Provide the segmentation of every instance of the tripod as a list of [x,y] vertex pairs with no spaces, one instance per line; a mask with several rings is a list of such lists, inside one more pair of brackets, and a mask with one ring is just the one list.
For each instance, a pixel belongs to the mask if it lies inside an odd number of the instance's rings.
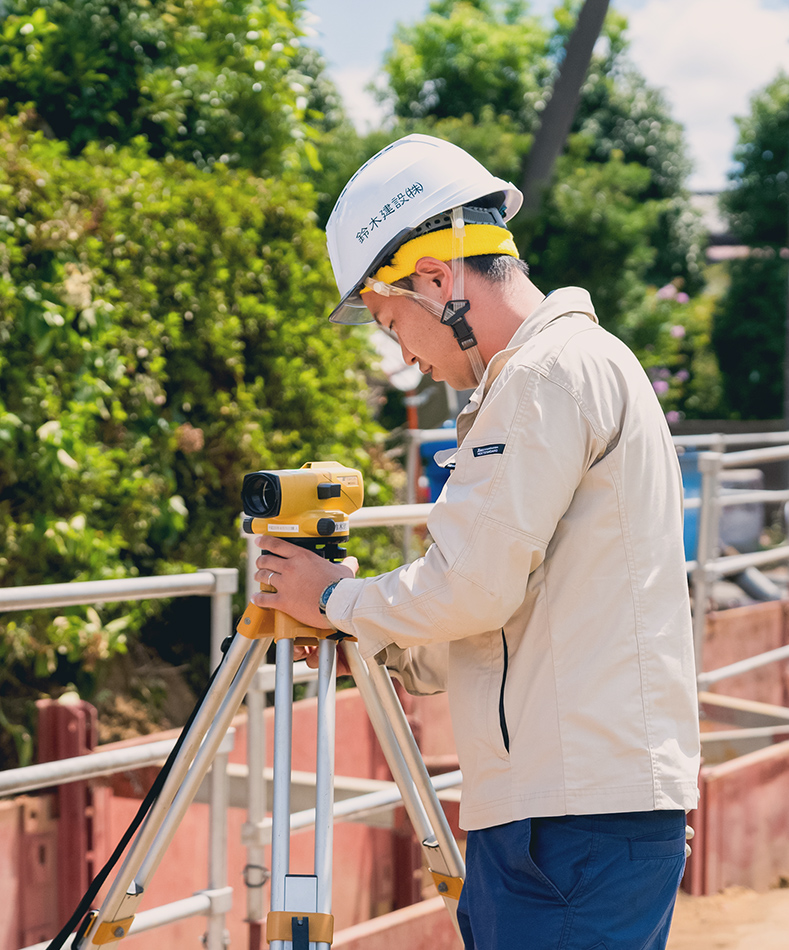
[[[115,942],[126,936],[148,885],[211,764],[223,738],[272,642],[276,640],[274,767],[272,823],[271,911],[267,919],[267,936],[273,950],[328,950],[333,940],[333,919],[331,912],[335,702],[337,643],[322,631],[299,627],[279,612],[265,611],[250,604],[192,721],[158,795],[141,826],[99,910],[90,913],[71,944],[77,950]],[[364,662],[354,641],[344,641],[344,653],[438,889],[457,928],[456,910],[464,875],[464,865],[386,668]],[[303,643],[305,633],[309,642],[319,643],[316,778],[315,862],[313,875],[289,874],[291,749],[292,741],[293,647],[296,636]],[[274,613],[274,635],[257,636],[259,615]]]

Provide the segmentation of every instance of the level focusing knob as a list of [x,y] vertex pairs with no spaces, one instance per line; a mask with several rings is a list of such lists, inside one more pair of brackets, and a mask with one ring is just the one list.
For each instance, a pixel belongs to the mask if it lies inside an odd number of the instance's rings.
[[336,529],[336,525],[333,519],[327,518],[322,518],[318,520],[316,527],[317,531],[320,536],[328,536],[333,534]]

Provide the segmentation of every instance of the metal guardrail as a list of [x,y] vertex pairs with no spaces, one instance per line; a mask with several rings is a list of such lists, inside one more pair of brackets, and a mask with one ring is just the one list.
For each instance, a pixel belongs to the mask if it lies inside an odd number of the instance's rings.
[[[701,482],[697,559],[691,571],[694,607],[693,620],[694,650],[697,670],[702,671],[705,618],[712,587],[718,579],[740,573],[750,568],[776,564],[789,559],[789,543],[768,550],[722,556],[717,555],[721,509],[727,505],[760,502],[785,502],[789,497],[789,490],[759,491],[728,489],[722,493],[720,486],[720,476],[724,470],[789,460],[789,433],[772,433],[760,437],[750,435],[735,442],[732,436],[719,438],[715,443],[719,450],[699,452],[698,459]],[[699,688],[788,657],[789,650],[773,650],[723,668],[698,674]],[[784,443],[755,449],[728,452],[722,451],[728,444],[752,444],[759,441]]]
[[[163,926],[196,916],[202,915],[209,916],[216,902],[212,893],[207,891],[197,893],[191,897],[140,912],[136,915],[128,933],[129,937]],[[45,950],[49,945],[49,940],[25,947],[24,950]]]
[[218,576],[233,576],[233,593],[238,572],[233,569],[215,569],[186,574],[80,582],[14,587],[0,589],[0,611],[17,611],[41,608],[151,599],[158,599],[181,596],[212,595],[217,592]]
[[672,436],[672,440],[675,447],[690,448],[713,448],[717,451],[724,451],[727,447],[741,445],[789,445],[789,431],[780,431],[778,432],[748,433],[714,433],[678,436]]
[[712,671],[697,674],[698,689],[705,690],[711,685],[722,680],[748,672],[773,662],[789,659],[789,645],[787,645],[725,666]]
[[[222,642],[232,631],[232,597],[238,588],[238,570],[218,568],[186,574],[7,588],[0,590],[0,613],[42,608],[199,595],[210,597],[212,657],[217,664]],[[207,890],[181,901],[139,914],[132,932],[138,932],[198,914],[207,916],[206,950],[224,950],[225,915],[230,908],[232,890],[227,883],[225,854],[227,831],[226,811],[228,744],[232,747],[232,736],[228,736],[214,761],[209,796],[209,853]],[[0,794],[9,795],[129,769],[136,760],[138,767],[160,761],[168,754],[173,743],[166,740],[134,748],[86,755],[64,760],[0,772]],[[35,945],[45,949],[47,943]]]

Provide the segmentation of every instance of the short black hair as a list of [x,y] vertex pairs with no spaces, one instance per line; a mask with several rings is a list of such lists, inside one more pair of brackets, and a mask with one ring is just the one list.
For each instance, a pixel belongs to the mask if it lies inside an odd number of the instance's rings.
[[471,271],[494,283],[506,282],[511,276],[519,272],[529,277],[529,267],[527,262],[513,256],[501,254],[489,254],[485,255],[477,255],[465,258],[464,263]]
[[[529,277],[529,263],[510,255],[500,254],[488,254],[486,255],[477,255],[464,258],[464,264],[471,271],[493,283],[505,283],[517,272]],[[411,274],[394,282],[395,286],[403,287],[410,290],[414,290],[412,276]]]

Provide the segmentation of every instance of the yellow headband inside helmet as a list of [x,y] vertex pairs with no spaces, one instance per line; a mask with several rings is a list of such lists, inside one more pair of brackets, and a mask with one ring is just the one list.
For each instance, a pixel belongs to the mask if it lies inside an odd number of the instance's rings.
[[[382,266],[372,275],[374,280],[389,284],[414,273],[417,261],[424,257],[431,257],[445,262],[453,259],[453,228],[445,228],[419,236],[402,245],[396,252],[390,264]],[[517,248],[509,231],[499,226],[487,224],[467,224],[464,229],[463,257],[497,254],[519,257]],[[360,293],[366,293],[369,288],[363,288]]]

